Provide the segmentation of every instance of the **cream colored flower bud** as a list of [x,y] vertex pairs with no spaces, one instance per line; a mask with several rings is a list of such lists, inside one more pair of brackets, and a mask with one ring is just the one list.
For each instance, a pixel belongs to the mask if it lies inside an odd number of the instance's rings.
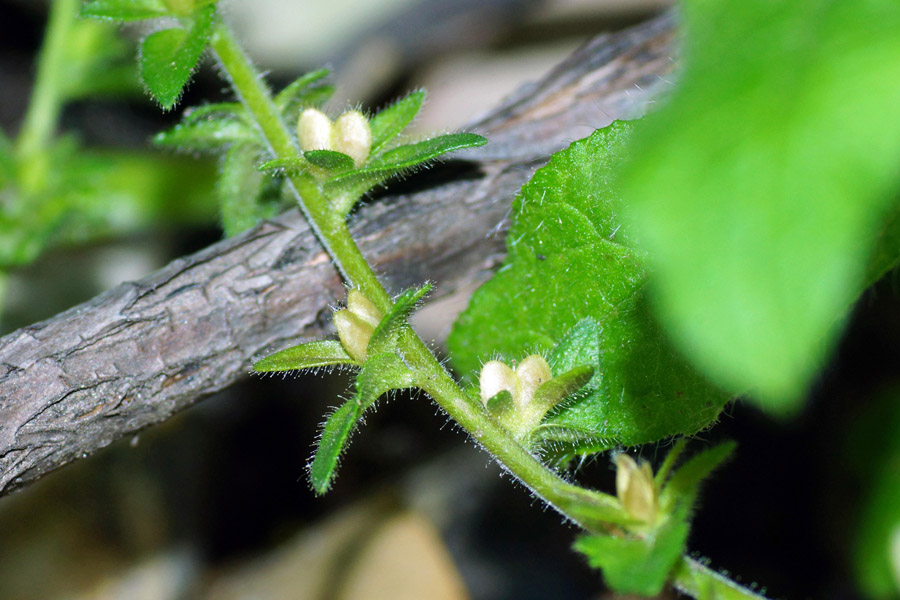
[[356,289],[351,289],[348,294],[347,308],[363,320],[375,327],[380,323],[383,318],[382,312],[360,291]]
[[539,386],[552,378],[552,373],[549,365],[542,355],[533,354],[525,358],[516,368],[515,372],[519,380],[519,393],[516,399],[517,405],[522,408],[526,407],[531,403],[535,392]]
[[368,120],[360,111],[347,111],[336,120],[332,132],[332,149],[350,156],[353,160],[356,167],[360,167],[367,161],[372,145],[372,135]]
[[515,398],[517,391],[518,378],[513,370],[501,361],[493,360],[484,364],[479,379],[481,402],[486,405],[488,401],[502,391],[507,391]]
[[302,111],[298,120],[297,129],[298,140],[301,150],[305,151],[314,150],[332,150],[332,139],[333,125],[330,119],[322,112],[313,108],[308,108]]
[[369,342],[375,327],[348,309],[343,309],[333,313],[333,320],[341,343],[349,355],[358,362],[363,362],[368,358],[367,350]]
[[617,467],[616,480],[616,486],[618,499],[628,514],[636,519],[652,524],[656,521],[658,508],[658,499],[652,471],[649,463],[643,462],[639,465],[629,456],[625,454],[619,454],[614,458]]

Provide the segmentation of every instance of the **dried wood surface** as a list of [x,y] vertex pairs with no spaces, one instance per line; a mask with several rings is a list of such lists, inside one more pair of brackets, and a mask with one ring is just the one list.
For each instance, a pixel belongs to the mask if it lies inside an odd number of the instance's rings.
[[[340,278],[296,210],[177,261],[140,281],[126,283],[52,318],[14,332],[0,339],[0,497],[55,469],[157,422],[246,376],[255,357],[328,333],[330,310],[345,294]],[[594,38],[537,83],[526,86],[470,128],[487,136],[491,144],[461,156],[468,162],[450,162],[403,184],[407,193],[380,197],[357,212],[352,228],[364,252],[393,293],[428,279],[435,282],[439,296],[481,280],[504,254],[503,230],[513,196],[550,154],[615,119],[638,116],[667,85],[672,68],[674,16],[668,14],[626,31]]]

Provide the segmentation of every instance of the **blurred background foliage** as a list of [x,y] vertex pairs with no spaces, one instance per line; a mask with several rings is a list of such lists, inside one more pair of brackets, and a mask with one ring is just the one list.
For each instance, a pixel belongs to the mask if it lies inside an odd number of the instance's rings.
[[[293,380],[255,379],[235,386],[166,422],[0,501],[0,599],[86,598],[606,598],[600,579],[570,548],[573,532],[506,479],[426,402],[397,398],[368,419],[343,467],[339,484],[327,497],[315,499],[305,483],[304,462],[311,451],[318,421],[347,382],[306,377]],[[35,142],[20,142],[48,11],[47,3],[5,0],[0,25],[0,127],[4,133],[0,145],[0,268],[3,284],[3,332],[37,321],[219,239],[214,187],[215,163],[151,150],[150,136],[177,123],[180,109],[161,115],[135,82],[133,56],[141,28],[118,30],[94,22],[74,25],[58,96],[59,111]],[[898,596],[890,545],[899,522],[897,423],[900,322],[896,275],[891,271],[859,299],[835,354],[810,391],[807,409],[789,422],[776,421],[739,401],[703,439],[737,439],[736,459],[709,481],[688,545],[750,581],[765,582],[772,597],[889,598]],[[425,86],[431,99],[417,124],[423,132],[462,126],[525,81],[534,80],[591,34],[624,27],[660,10],[665,2],[552,0],[390,0],[326,3],[234,0],[223,5],[249,50],[277,86],[327,62],[336,72],[335,106],[380,106],[411,88]],[[226,99],[214,72],[205,68],[196,75],[181,106]],[[602,458],[580,468],[583,483],[613,489],[610,465]],[[666,447],[644,447],[643,456],[654,461]]]

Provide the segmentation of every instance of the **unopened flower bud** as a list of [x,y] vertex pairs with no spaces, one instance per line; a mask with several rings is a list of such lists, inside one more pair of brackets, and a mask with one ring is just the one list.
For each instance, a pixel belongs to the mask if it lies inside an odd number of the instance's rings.
[[305,151],[316,150],[331,150],[333,125],[330,119],[322,112],[313,108],[308,108],[302,111],[298,120],[297,129],[298,140],[301,150]]
[[519,380],[519,392],[516,401],[518,407],[524,408],[531,404],[535,392],[540,385],[552,378],[552,374],[549,364],[541,355],[534,354],[525,358],[516,368],[515,372]]
[[658,503],[657,492],[650,464],[642,461],[640,465],[627,454],[619,454],[614,458],[617,467],[616,480],[616,487],[618,499],[627,513],[634,518],[651,524],[655,522],[657,517]]
[[332,149],[350,156],[353,160],[356,167],[361,167],[367,161],[372,145],[372,133],[367,119],[360,111],[347,111],[336,120],[332,132]]
[[383,318],[382,312],[360,291],[356,289],[351,289],[348,293],[347,309],[376,328]]
[[484,364],[480,374],[479,382],[481,399],[483,404],[487,405],[488,401],[502,391],[507,391],[515,398],[518,379],[514,371],[508,366],[502,362],[497,360],[493,360]]
[[347,308],[336,311],[333,315],[333,320],[341,343],[348,354],[358,362],[364,362],[368,356],[368,345],[372,335],[383,318],[381,311],[359,290],[353,289],[348,292]]

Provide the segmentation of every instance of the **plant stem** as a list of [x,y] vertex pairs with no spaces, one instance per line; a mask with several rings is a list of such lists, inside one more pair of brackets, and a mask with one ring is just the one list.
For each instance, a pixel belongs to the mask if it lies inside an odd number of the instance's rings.
[[[405,358],[420,373],[418,383],[446,413],[497,459],[500,465],[565,517],[594,533],[610,533],[611,525],[601,517],[618,511],[618,502],[614,497],[568,483],[538,460],[463,392],[422,340],[408,329],[403,339]],[[312,227],[347,281],[358,288],[386,314],[393,303],[353,239],[342,215],[332,207],[311,178],[300,174],[289,179],[300,206]],[[261,131],[275,158],[290,159],[297,155],[298,149],[272,101],[271,94],[226,25],[220,23],[215,28],[210,43],[234,89]],[[720,588],[729,592],[742,589],[703,566],[684,557],[677,568],[676,581],[688,594],[709,589],[718,594]],[[748,591],[746,595],[720,596],[724,598],[759,598]],[[584,506],[590,506],[596,518],[585,517]]]
[[673,569],[672,580],[674,587],[683,593],[696,598],[715,600],[766,600],[764,596],[742,586],[693,559],[683,556]]
[[16,143],[16,153],[22,163],[23,169],[21,185],[27,190],[38,189],[44,180],[46,160],[41,160],[44,150],[54,134],[64,100],[62,85],[66,64],[67,41],[78,11],[80,0],[55,0],[51,2],[49,21],[38,59],[37,73],[29,104]]

